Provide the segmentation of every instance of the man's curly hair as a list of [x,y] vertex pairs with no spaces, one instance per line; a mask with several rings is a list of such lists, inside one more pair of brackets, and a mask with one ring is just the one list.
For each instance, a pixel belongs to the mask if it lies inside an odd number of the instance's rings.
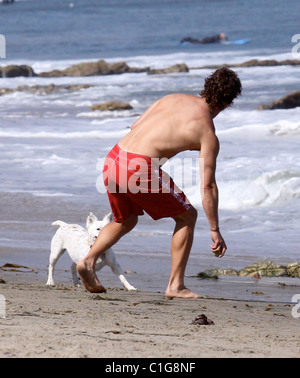
[[221,68],[216,70],[213,74],[206,78],[204,88],[200,93],[201,97],[204,97],[210,108],[216,108],[222,110],[229,106],[233,104],[233,100],[239,95],[240,95],[242,90],[242,86],[240,80],[235,72],[230,69],[226,67]]

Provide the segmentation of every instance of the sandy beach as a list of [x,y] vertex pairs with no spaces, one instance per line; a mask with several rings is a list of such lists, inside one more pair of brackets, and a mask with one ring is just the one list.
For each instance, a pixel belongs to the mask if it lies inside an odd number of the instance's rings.
[[[299,357],[300,353],[299,331],[300,319],[293,318],[291,314],[292,304],[269,302],[230,300],[202,297],[196,300],[167,299],[162,293],[141,291],[129,292],[121,288],[109,288],[106,294],[90,294],[83,288],[75,288],[68,284],[59,284],[54,287],[46,287],[37,275],[19,274],[12,272],[1,272],[0,278],[6,282],[0,285],[0,292],[5,298],[6,309],[4,318],[0,319],[0,358],[33,357],[56,358],[82,358],[86,357],[117,358],[155,358],[256,357],[260,358]],[[201,313],[215,323],[211,325],[196,325],[191,323]]]

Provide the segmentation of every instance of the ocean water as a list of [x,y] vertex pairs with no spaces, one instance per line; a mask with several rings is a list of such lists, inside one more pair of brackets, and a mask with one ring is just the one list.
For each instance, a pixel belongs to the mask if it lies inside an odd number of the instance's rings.
[[[76,91],[63,90],[48,95],[18,91],[0,97],[0,264],[10,261],[46,269],[51,238],[54,232],[51,222],[59,218],[67,222],[84,224],[88,212],[92,211],[100,217],[110,210],[106,195],[101,189],[101,161],[114,144],[129,131],[129,127],[148,106],[158,98],[169,93],[178,92],[197,94],[202,88],[205,78],[213,70],[200,68],[207,65],[241,63],[250,59],[292,59],[292,35],[300,33],[298,19],[300,5],[297,0],[280,1],[188,0],[114,0],[110,1],[82,0],[65,1],[51,0],[24,0],[0,7],[0,33],[6,37],[6,59],[1,59],[0,65],[27,64],[32,66],[36,73],[64,68],[77,63],[104,59],[109,62],[124,61],[132,67],[164,68],[177,63],[185,63],[192,68],[190,72],[164,75],[149,75],[142,73],[88,77],[40,78],[0,78],[1,88],[16,88],[22,85],[43,85],[90,84],[89,88]],[[184,190],[199,212],[193,249],[187,273],[191,275],[207,268],[220,267],[240,268],[250,262],[266,259],[284,263],[299,260],[300,162],[299,146],[300,138],[300,108],[285,110],[258,110],[259,105],[266,104],[300,88],[300,68],[289,66],[237,68],[243,87],[243,93],[233,106],[222,113],[214,120],[221,146],[217,170],[217,179],[220,195],[220,226],[228,247],[227,256],[216,260],[210,253],[210,235],[207,221],[202,208],[197,167],[198,152],[186,152],[178,155],[170,164],[175,176],[184,162],[193,161],[193,168],[185,170]],[[115,251],[127,269],[135,270],[141,274],[159,274],[167,280],[169,271],[169,248],[173,225],[171,220],[153,221],[145,214],[134,231],[115,246]],[[187,36],[201,38],[224,31],[231,41],[250,37],[250,42],[243,45],[180,45],[180,40]],[[111,100],[131,103],[133,110],[114,112],[91,112],[91,105]],[[65,258],[59,267],[69,267],[69,261]],[[151,260],[156,262],[150,270]]]

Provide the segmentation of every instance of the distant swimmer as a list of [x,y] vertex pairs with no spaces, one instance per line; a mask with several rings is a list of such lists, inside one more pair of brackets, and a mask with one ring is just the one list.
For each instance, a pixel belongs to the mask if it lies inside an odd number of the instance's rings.
[[2,0],[2,4],[7,4],[12,3],[15,1],[13,0]]
[[194,44],[202,44],[219,43],[224,41],[228,41],[228,38],[225,33],[221,33],[210,37],[206,37],[200,40],[190,37],[186,37],[181,40],[180,43],[188,42]]

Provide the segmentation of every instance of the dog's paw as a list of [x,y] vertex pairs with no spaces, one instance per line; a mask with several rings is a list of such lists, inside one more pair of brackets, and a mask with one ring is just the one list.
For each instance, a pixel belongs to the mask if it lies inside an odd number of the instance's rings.
[[131,286],[127,287],[126,287],[128,291],[137,291],[137,289],[135,287]]

